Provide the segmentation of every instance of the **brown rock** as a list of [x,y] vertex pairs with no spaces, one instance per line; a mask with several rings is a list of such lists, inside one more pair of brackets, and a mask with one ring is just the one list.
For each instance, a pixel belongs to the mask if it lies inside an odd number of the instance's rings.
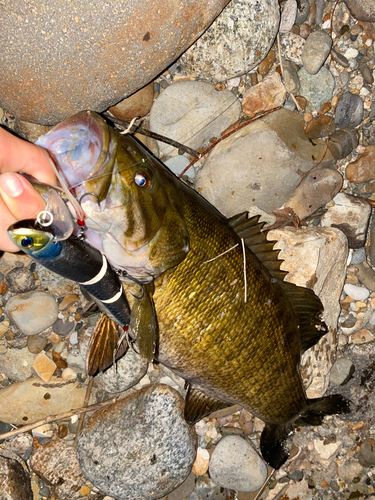
[[267,75],[271,68],[275,60],[275,52],[271,49],[263,61],[259,64],[258,69],[258,73],[262,75],[263,76]]
[[350,339],[351,343],[358,345],[366,344],[367,343],[374,342],[375,338],[375,335],[368,330],[364,328],[363,328],[350,335]]
[[116,117],[124,121],[130,121],[136,117],[142,117],[146,115],[150,110],[153,103],[154,94],[153,87],[153,81],[151,83],[114,106],[109,108],[109,111]]
[[306,125],[305,130],[306,137],[309,139],[314,139],[326,137],[328,133],[328,128],[330,133],[334,132],[335,127],[335,123],[331,116],[327,115],[321,115],[314,118]]
[[0,486],[1,484],[0,497],[3,500],[29,500],[33,498],[31,486],[30,476],[25,470],[19,462],[13,459],[0,456]]
[[196,460],[195,461],[192,468],[192,472],[197,476],[203,475],[207,472],[209,465],[210,457],[209,453],[206,449],[198,447],[197,452]]
[[34,354],[38,354],[44,349],[48,342],[49,341],[45,338],[38,335],[32,335],[27,337],[27,347],[30,353]]
[[374,180],[375,178],[375,144],[371,144],[365,148],[364,153],[360,154],[354,162],[348,164],[346,168],[345,174],[348,180],[357,183],[362,183]]
[[350,12],[354,18],[360,21],[371,22],[375,22],[375,5],[373,0],[344,0]]
[[67,309],[71,306],[76,302],[80,300],[80,298],[78,294],[73,293],[71,294],[66,295],[59,305],[59,310],[63,311]]
[[250,88],[243,97],[242,106],[243,111],[247,116],[252,117],[262,112],[282,105],[286,97],[286,89],[282,83],[280,75],[276,71],[266,76],[260,83],[255,86]]

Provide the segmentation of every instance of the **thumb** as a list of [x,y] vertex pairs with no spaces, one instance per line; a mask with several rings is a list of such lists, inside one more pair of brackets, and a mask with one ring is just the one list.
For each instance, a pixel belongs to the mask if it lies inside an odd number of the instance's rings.
[[16,220],[21,220],[29,218],[35,218],[40,211],[45,209],[46,204],[43,198],[32,186],[25,178],[18,174],[8,172],[0,175],[0,196],[10,212]]

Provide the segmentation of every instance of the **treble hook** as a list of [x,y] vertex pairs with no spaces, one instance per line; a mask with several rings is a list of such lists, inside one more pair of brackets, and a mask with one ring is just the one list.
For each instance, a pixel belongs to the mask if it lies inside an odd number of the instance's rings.
[[129,292],[135,299],[139,300],[143,298],[144,294],[144,284],[140,281],[135,278],[129,274],[128,275],[127,271],[120,269],[116,269],[115,271],[118,276],[125,277],[140,286],[142,292],[140,296],[135,295],[131,292]]

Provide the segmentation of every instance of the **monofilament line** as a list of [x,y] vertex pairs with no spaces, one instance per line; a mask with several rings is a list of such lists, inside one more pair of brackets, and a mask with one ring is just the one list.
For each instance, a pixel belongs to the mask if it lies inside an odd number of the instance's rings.
[[241,238],[242,248],[243,254],[243,258],[244,284],[244,303],[247,303],[247,283],[246,266],[246,262],[245,245],[244,240],[245,239]]
[[203,264],[211,262],[219,258],[229,252],[236,248],[239,244],[237,242],[237,244],[225,251],[218,255],[213,258],[210,259],[203,262]]

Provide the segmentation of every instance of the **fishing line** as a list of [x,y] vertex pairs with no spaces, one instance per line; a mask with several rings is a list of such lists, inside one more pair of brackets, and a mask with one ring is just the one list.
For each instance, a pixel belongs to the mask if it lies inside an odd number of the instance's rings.
[[243,262],[244,270],[243,268],[244,274],[244,289],[245,287],[244,294],[244,303],[247,303],[247,283],[246,266],[246,262],[245,245],[244,240],[245,239],[241,238],[242,247],[243,255]]
[[219,258],[229,252],[236,248],[236,247],[240,245],[237,242],[237,244],[230,248],[218,255],[210,259],[203,262],[203,264],[205,264],[213,261]]

